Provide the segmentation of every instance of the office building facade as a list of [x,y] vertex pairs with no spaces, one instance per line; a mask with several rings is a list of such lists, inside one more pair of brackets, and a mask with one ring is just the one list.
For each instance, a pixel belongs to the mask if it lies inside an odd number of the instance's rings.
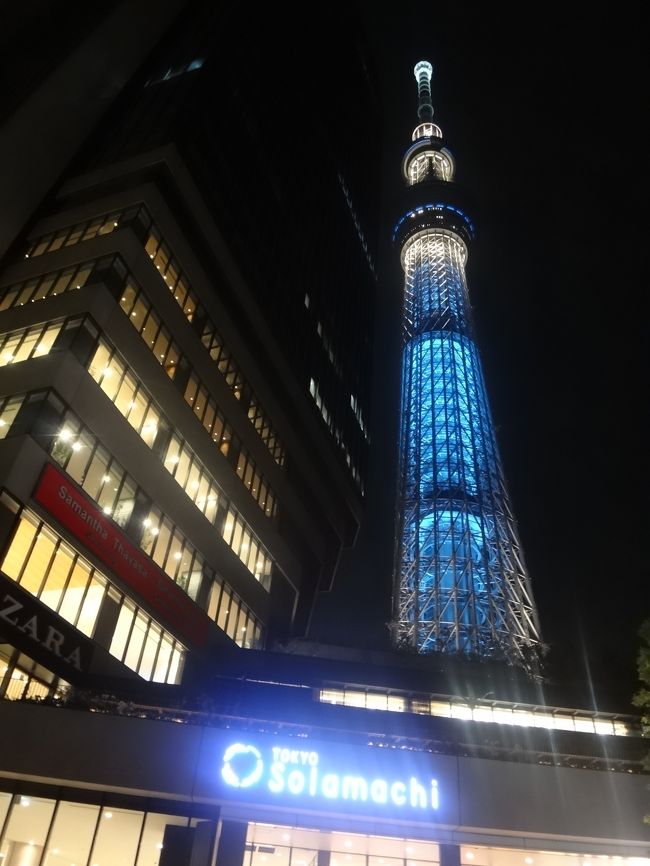
[[[187,7],[110,108],[4,258],[1,276],[1,484],[3,491],[2,581],[7,597],[39,618],[32,635],[5,619],[4,690],[45,695],[56,679],[76,683],[92,671],[178,684],[223,647],[258,648],[305,633],[316,593],[331,586],[341,549],[353,542],[362,511],[368,432],[366,423],[375,267],[372,246],[377,223],[361,223],[355,204],[374,173],[366,157],[366,123],[356,137],[332,121],[334,96],[321,81],[293,81],[293,62],[273,62],[275,49],[265,41],[264,23],[244,30],[245,10],[195,2]],[[255,63],[224,63],[224,32],[238,33],[256,63],[268,64],[270,94],[254,96]],[[335,102],[352,114],[358,88],[370,91],[361,101],[372,109],[372,95],[361,56],[349,51],[349,100]],[[301,103],[300,140],[289,160],[279,161],[296,129],[278,127],[272,142],[271,123]],[[321,203],[309,227],[299,214],[313,205],[301,185],[307,173]],[[309,252],[314,233],[331,250],[316,267]]]

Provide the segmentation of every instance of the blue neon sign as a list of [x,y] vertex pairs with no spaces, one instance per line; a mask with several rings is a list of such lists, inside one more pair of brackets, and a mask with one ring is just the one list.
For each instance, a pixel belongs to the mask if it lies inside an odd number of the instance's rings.
[[342,767],[316,750],[275,746],[260,748],[248,742],[237,742],[228,744],[223,753],[220,778],[231,788],[256,790],[270,794],[272,798],[288,796],[304,802],[322,798],[327,801],[366,804],[416,811],[420,813],[439,809],[439,792],[437,779],[420,777],[411,774],[374,776]]

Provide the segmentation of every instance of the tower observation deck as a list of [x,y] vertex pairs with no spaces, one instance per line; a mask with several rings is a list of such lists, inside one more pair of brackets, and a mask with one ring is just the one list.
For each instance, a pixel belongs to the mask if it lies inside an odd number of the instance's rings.
[[447,653],[482,659],[504,660],[535,675],[540,642],[537,615],[503,475],[472,324],[465,268],[474,228],[454,178],[454,159],[443,143],[442,131],[433,121],[431,90],[432,65],[424,60],[415,66],[419,103],[417,124],[402,165],[405,184],[403,209],[394,231],[404,273],[398,542],[391,630],[395,648],[422,653]]

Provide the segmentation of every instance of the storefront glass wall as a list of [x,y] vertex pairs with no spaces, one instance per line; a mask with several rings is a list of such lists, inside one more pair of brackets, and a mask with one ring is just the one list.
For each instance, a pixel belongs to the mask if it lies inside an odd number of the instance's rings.
[[[329,866],[421,866],[440,863],[439,845],[434,842],[392,836],[366,835],[257,823],[249,823],[242,866],[317,866],[318,851],[329,852]],[[563,853],[548,850],[528,848],[507,848],[473,845],[460,845],[460,859],[462,866],[650,866],[650,858],[596,855],[574,851]]]
[[0,863],[4,866],[83,866],[87,864],[119,864],[123,866],[158,866],[164,846],[166,830],[170,826],[194,828],[201,820],[187,816],[145,811],[0,792]]

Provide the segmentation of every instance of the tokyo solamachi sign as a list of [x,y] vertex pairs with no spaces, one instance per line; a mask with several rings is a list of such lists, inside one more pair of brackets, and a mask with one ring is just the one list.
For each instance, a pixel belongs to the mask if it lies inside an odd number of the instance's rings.
[[382,773],[360,761],[352,767],[347,766],[334,745],[330,751],[293,747],[289,745],[256,744],[245,740],[228,743],[224,750],[220,770],[222,781],[231,789],[263,793],[266,800],[293,800],[295,804],[307,805],[319,801],[342,805],[365,804],[375,811],[434,813],[439,807],[439,795],[438,780],[425,773],[412,773],[399,761],[385,760]]

